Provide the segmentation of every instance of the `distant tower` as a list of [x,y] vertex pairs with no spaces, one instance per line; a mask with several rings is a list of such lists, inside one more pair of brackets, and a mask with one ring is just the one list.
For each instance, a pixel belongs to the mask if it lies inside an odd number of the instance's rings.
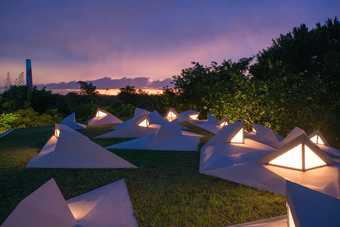
[[32,74],[32,70],[31,59],[26,59],[26,85],[28,88],[32,88],[33,87]]

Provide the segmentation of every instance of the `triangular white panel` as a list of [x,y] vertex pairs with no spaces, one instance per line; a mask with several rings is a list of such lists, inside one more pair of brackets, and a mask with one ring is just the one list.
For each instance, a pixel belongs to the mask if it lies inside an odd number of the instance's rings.
[[134,216],[132,206],[127,188],[124,180],[121,180],[98,188],[94,190],[73,198],[67,201],[70,209],[73,215],[77,221],[79,226],[86,227],[97,227],[120,226],[133,227],[138,225]]
[[178,116],[177,115],[174,111],[171,110],[167,113],[166,118],[169,122],[176,120]]
[[60,130],[59,137],[53,135],[48,142],[42,149],[40,153],[29,162],[27,166],[29,168],[134,168],[135,166],[130,163],[93,142],[88,138],[80,133],[64,125],[56,125],[56,129]]
[[9,216],[1,226],[2,227],[74,227],[76,223],[72,215],[64,198],[54,180],[52,179],[43,185],[19,203]]
[[86,126],[81,124],[77,122],[76,123],[75,113],[72,113],[66,117],[62,120],[61,124],[67,125],[69,127],[73,129],[81,129],[86,127]]
[[239,131],[230,139],[230,143],[243,143],[244,139],[244,131],[242,127],[240,130],[239,128]]
[[149,127],[150,123],[148,119],[146,117],[145,119],[141,121],[138,125],[140,127]]
[[280,142],[280,146],[285,146],[283,145],[287,144],[296,138],[302,135],[306,135],[305,131],[297,127],[296,127]]
[[215,136],[212,137],[208,142],[208,144],[225,143],[243,143],[243,125],[241,121],[237,121],[232,124],[230,124],[218,131]]
[[89,120],[88,125],[91,126],[102,126],[107,125],[118,124],[122,122],[121,120],[112,114],[106,111],[101,110],[97,110],[95,117]]
[[246,137],[271,146],[276,148],[280,146],[279,136],[273,132],[273,130],[262,125],[257,124],[253,124],[252,130],[253,131],[246,134]]
[[322,160],[319,156],[306,145],[305,146],[305,169],[310,169],[318,167],[327,165],[327,163]]
[[280,155],[269,162],[269,164],[285,167],[287,167],[301,170],[303,169],[302,154],[302,144],[300,144],[292,148],[286,152]]
[[310,139],[313,143],[321,145],[325,145],[325,143],[322,138],[318,135],[317,134],[310,138]]

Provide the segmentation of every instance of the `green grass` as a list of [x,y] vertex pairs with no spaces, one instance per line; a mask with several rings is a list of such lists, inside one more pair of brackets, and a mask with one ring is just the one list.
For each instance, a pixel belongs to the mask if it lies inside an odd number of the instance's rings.
[[[56,180],[66,199],[70,198],[100,186],[122,178],[126,180],[136,216],[141,226],[222,226],[285,214],[285,201],[284,197],[261,191],[208,176],[198,174],[199,152],[171,152],[139,151],[115,151],[115,153],[135,164],[141,168],[126,170],[71,170],[49,169],[25,169],[25,164],[37,153],[53,132],[49,126],[43,128],[19,129],[7,137],[0,139],[0,224],[19,202],[42,184],[52,177]],[[83,132],[91,138],[110,129],[108,128],[92,128]],[[106,145],[121,141],[114,139],[112,140],[95,140],[98,144]]]

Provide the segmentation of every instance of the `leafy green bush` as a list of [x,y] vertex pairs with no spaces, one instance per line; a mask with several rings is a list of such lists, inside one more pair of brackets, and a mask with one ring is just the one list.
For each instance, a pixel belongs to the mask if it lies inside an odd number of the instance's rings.
[[28,109],[23,109],[16,111],[12,113],[4,113],[0,114],[0,131],[4,131],[13,128],[24,128],[35,127],[54,124],[60,120],[59,116],[47,114],[40,114],[36,112],[31,108],[26,108]]

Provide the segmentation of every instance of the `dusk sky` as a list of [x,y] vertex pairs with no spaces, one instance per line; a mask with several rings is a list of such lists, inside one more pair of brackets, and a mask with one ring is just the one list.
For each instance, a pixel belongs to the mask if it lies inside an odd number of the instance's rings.
[[4,80],[6,73],[10,72],[13,78],[25,69],[25,58],[32,58],[34,82],[38,83],[78,80],[90,80],[106,76],[115,78],[126,77],[146,76],[152,79],[162,79],[179,73],[181,69],[190,66],[190,61],[198,61],[206,64],[212,61],[219,62],[224,59],[246,57],[253,55],[270,44],[272,39],[302,23],[312,26],[331,17],[340,16],[340,0],[334,0],[236,0],[180,0],[176,1],[108,0],[0,0],[0,83]]

